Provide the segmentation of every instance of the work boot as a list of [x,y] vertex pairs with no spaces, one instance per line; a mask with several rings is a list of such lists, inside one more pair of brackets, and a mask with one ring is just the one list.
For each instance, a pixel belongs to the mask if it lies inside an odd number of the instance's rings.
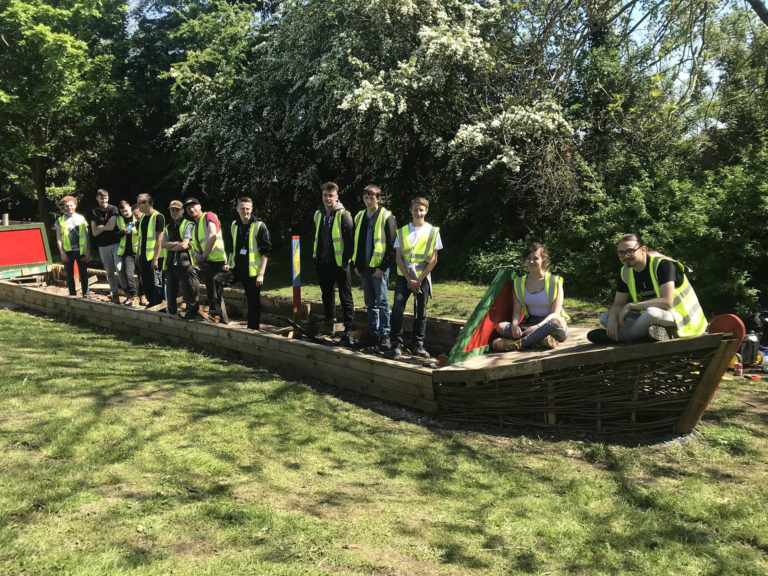
[[361,349],[376,347],[379,345],[379,338],[374,336],[369,333],[365,333],[367,334],[361,338],[356,344],[356,348]]
[[650,340],[659,342],[666,341],[671,339],[670,335],[666,327],[659,325],[651,325],[648,329],[648,336]]
[[521,349],[522,344],[520,339],[516,340],[501,338],[496,338],[492,343],[492,350],[496,352],[502,352],[517,351]]
[[546,349],[553,349],[557,347],[560,343],[553,335],[548,335],[540,341],[539,344],[540,347]]
[[428,351],[427,352],[422,343],[416,343],[412,353],[416,356],[427,359],[431,357]]
[[378,347],[380,351],[385,352],[389,352],[392,348],[390,339],[389,335],[385,335],[379,339]]
[[111,303],[119,305],[120,303],[121,305],[120,299],[118,293],[113,293],[111,296]]
[[355,342],[351,335],[350,335],[348,331],[344,331],[342,335],[339,345],[342,347],[349,348],[355,346]]

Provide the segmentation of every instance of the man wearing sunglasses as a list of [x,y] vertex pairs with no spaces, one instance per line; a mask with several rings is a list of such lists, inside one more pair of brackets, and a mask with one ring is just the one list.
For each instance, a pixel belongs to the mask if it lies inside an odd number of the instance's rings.
[[616,287],[614,303],[610,310],[601,315],[600,322],[606,329],[589,332],[588,338],[595,342],[605,343],[618,341],[627,342],[646,340],[663,341],[673,337],[698,336],[705,332],[707,322],[693,288],[685,274],[685,267],[679,262],[655,252],[649,252],[638,234],[627,234],[622,236],[617,245],[618,255],[622,265]]

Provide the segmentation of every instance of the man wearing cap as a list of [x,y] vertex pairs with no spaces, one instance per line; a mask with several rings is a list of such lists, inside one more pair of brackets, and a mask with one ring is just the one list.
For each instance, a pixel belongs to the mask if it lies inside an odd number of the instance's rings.
[[215,278],[216,274],[222,271],[226,264],[226,256],[220,223],[216,214],[212,212],[203,212],[199,200],[193,197],[185,199],[183,204],[189,218],[194,224],[191,242],[193,249],[193,260],[199,271],[199,277],[206,283],[209,311],[215,321],[228,325],[228,318],[223,297],[223,287]]
[[197,272],[192,262],[190,253],[194,224],[185,218],[183,204],[178,200],[173,200],[169,206],[171,218],[164,231],[163,246],[167,253],[163,263],[165,277],[168,314],[175,316],[177,312],[177,297],[179,285],[186,305],[185,318],[190,319],[195,317],[198,313],[199,307],[199,282],[197,278]]
[[237,281],[241,283],[244,289],[247,301],[248,311],[248,328],[252,330],[260,330],[260,292],[263,284],[268,258],[272,250],[269,232],[265,224],[256,218],[253,212],[253,202],[251,197],[238,197],[237,206],[238,219],[231,223],[231,233],[233,245],[233,251],[230,257],[228,266],[218,274],[216,278],[222,286],[228,286]]
[[98,189],[96,196],[98,206],[91,211],[90,226],[95,245],[98,247],[99,257],[104,267],[111,292],[111,301],[116,304],[120,303],[119,296],[118,265],[119,259],[118,252],[122,235],[117,226],[117,220],[120,216],[116,206],[109,204],[109,192],[104,189]]
[[139,242],[137,256],[139,271],[145,293],[150,307],[160,304],[164,298],[161,257],[165,220],[164,216],[153,207],[153,198],[147,193],[137,195],[137,203],[142,214],[139,223]]

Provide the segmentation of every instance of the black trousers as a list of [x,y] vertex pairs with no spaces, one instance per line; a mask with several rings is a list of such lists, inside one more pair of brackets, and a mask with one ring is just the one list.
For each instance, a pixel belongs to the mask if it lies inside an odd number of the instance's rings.
[[66,275],[66,281],[70,296],[76,296],[76,286],[74,278],[74,264],[77,263],[80,280],[82,294],[83,298],[89,295],[89,288],[87,264],[84,260],[85,256],[80,254],[79,251],[66,251],[67,260],[64,264]]
[[256,285],[256,278],[248,275],[247,267],[240,268],[239,266],[234,269],[223,270],[217,274],[215,279],[222,288],[232,285],[238,281],[243,287],[245,294],[248,308],[247,317],[247,329],[260,330],[260,295],[261,287]]
[[199,282],[197,276],[197,269],[188,261],[175,265],[169,266],[166,272],[166,288],[168,304],[167,309],[168,314],[173,315],[177,315],[177,306],[176,301],[180,287],[186,306],[187,312],[190,313],[196,312],[199,308]]
[[214,262],[208,260],[198,265],[199,277],[206,285],[209,310],[209,313],[220,315],[223,321],[228,322],[228,317],[226,311],[226,307],[223,298],[223,287],[216,279],[216,275],[221,272],[225,263],[223,262]]
[[337,266],[335,262],[330,263],[316,262],[316,266],[318,282],[321,289],[325,320],[335,320],[335,287],[338,287],[339,297],[341,303],[344,327],[348,331],[354,328],[354,306],[351,287],[351,265]]
[[158,260],[158,270],[152,269],[152,263],[145,258],[146,257],[142,255],[138,257],[139,273],[143,286],[145,294],[150,306],[154,306],[161,303],[164,299],[164,291],[162,273],[162,260]]

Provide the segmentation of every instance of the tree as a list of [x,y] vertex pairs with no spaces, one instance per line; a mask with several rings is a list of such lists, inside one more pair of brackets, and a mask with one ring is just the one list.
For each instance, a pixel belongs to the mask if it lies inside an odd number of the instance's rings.
[[[51,1],[31,0],[3,0],[0,4],[0,38],[6,47],[0,53],[0,138],[5,144],[4,162],[10,166],[15,189],[20,192],[25,191],[24,180],[31,180],[36,194],[38,217],[50,229],[50,201],[46,192],[53,176],[61,181],[67,181],[67,162],[72,161],[79,152],[73,146],[101,110],[107,107],[115,91],[110,82],[113,58],[109,50],[110,43],[124,31],[123,4],[120,0],[110,2],[63,0]],[[87,139],[79,139],[81,145]]]

